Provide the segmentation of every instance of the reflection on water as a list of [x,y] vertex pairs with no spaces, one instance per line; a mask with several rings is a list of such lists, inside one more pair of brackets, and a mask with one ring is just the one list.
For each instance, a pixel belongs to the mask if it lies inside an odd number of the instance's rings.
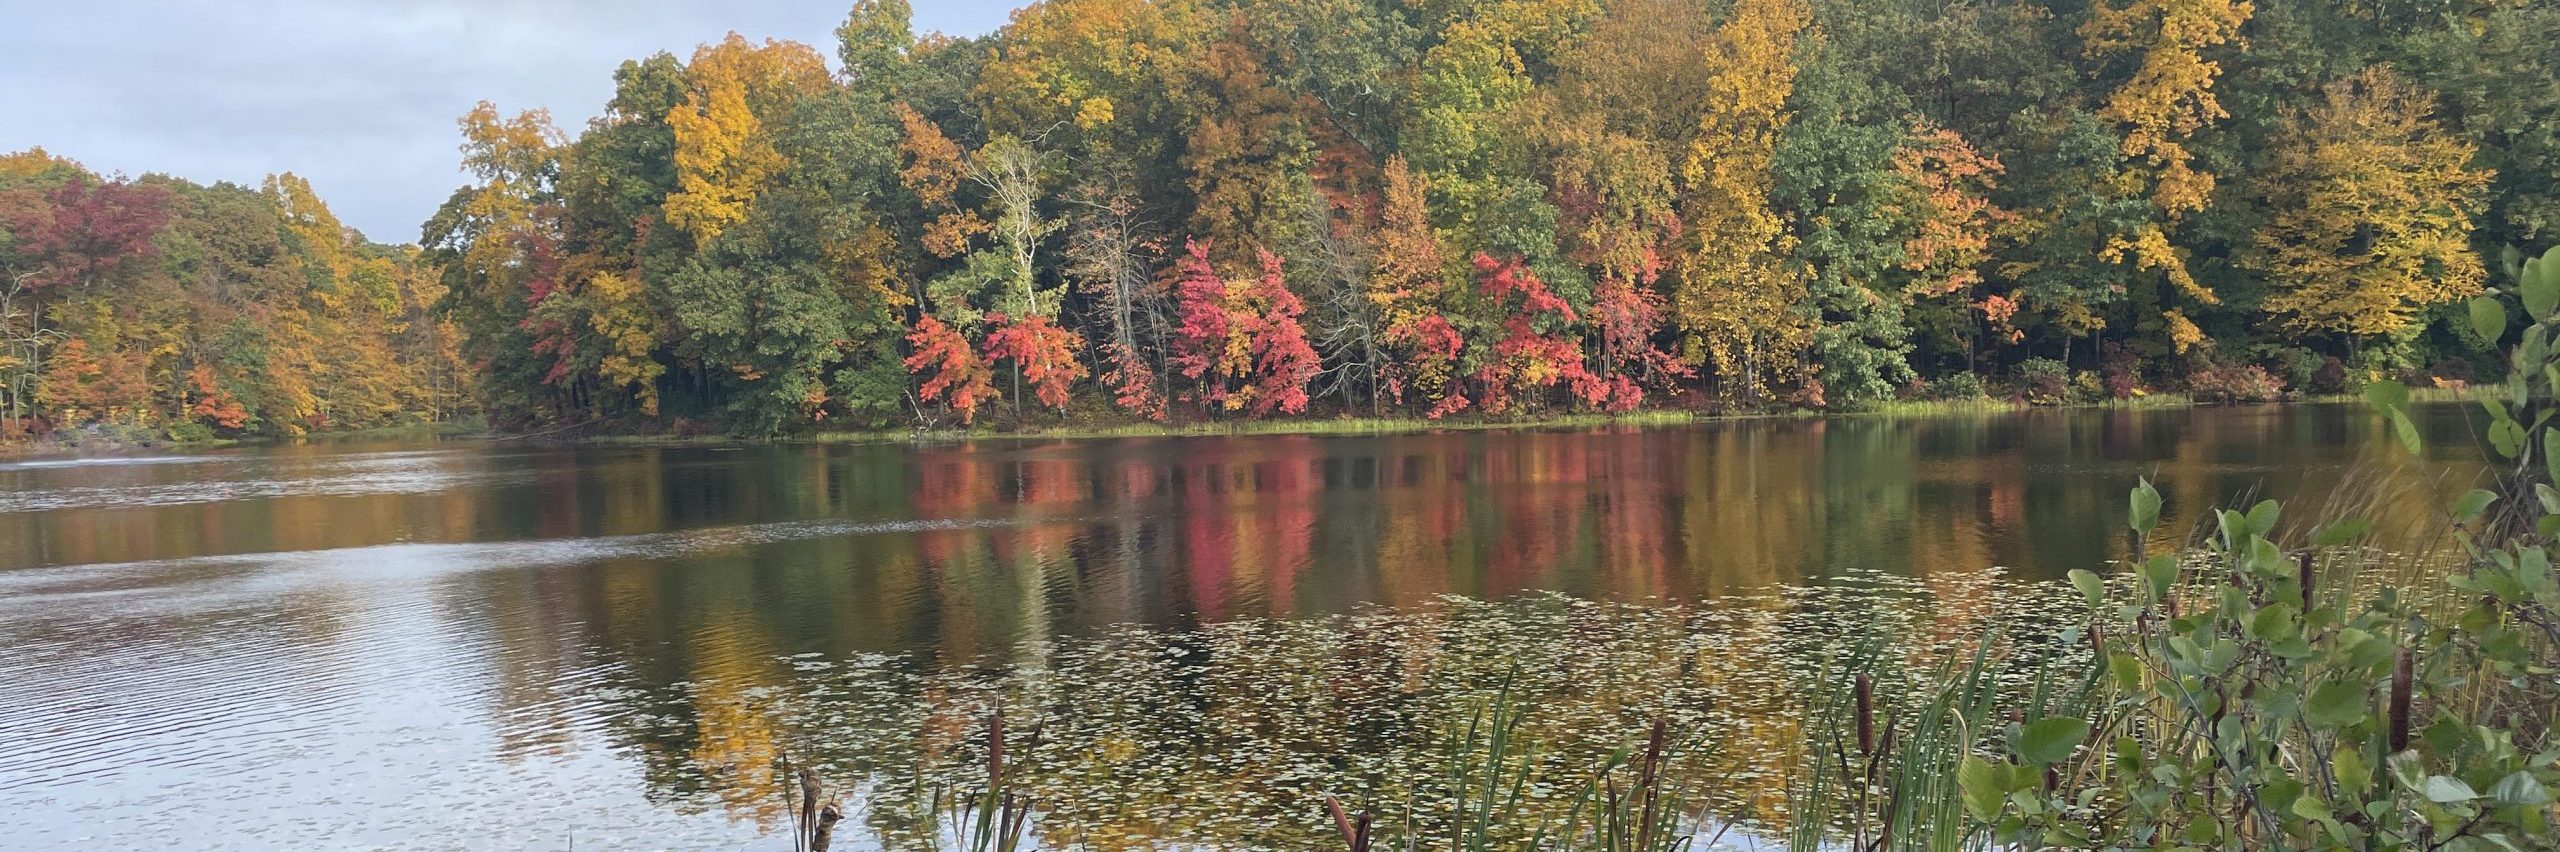
[[[863,777],[895,751],[952,742],[952,720],[974,701],[958,682],[1031,684],[1106,645],[1212,643],[1226,631],[1344,631],[1343,622],[1304,619],[1374,604],[1433,612],[1444,594],[1496,599],[1539,590],[1596,599],[1702,601],[1869,572],[1907,579],[1943,612],[1990,606],[1982,569],[2041,579],[2120,556],[2121,497],[2137,475],[2159,481],[2178,520],[2244,492],[2317,500],[2391,457],[2369,417],[2348,406],[2193,411],[2042,412],[1986,418],[1750,421],[1658,430],[721,447],[309,446],[103,463],[0,462],[0,834],[53,845],[180,838],[202,847],[566,848],[743,844],[774,828],[782,801],[767,786],[777,753],[827,754],[832,769]],[[1211,702],[1182,659],[1042,687],[1073,706],[1153,700],[1271,719],[1298,749],[1337,721],[1274,714],[1246,699],[1390,676],[1407,644],[1350,654],[1320,641],[1327,663],[1277,652]],[[1306,766],[1256,765],[1223,777],[1130,757],[1126,801],[1093,801],[1123,826],[1158,825],[1126,816],[1186,789],[1268,796],[1306,778]],[[2440,495],[2469,487],[2477,467],[2435,458],[2369,495],[2386,534],[2414,538]],[[1223,731],[1213,719],[1158,714],[1166,727],[1092,736],[1096,754],[1155,755],[1182,732]],[[1717,725],[1779,743],[1787,723],[1737,700]],[[1786,670],[1699,665],[1767,697],[1787,689]],[[1702,622],[1676,631],[1685,643],[1731,642],[1740,628]],[[2464,408],[2426,409],[2428,431],[2460,435]],[[1473,683],[1457,678],[1381,692],[1409,701]],[[1390,785],[1395,764],[1334,769]]]

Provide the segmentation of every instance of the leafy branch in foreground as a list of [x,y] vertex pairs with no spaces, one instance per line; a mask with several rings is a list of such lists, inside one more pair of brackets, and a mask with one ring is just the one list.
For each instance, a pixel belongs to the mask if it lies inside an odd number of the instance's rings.
[[[2511,464],[2493,488],[2469,492],[2450,505],[2464,566],[2439,587],[2358,589],[2351,581],[2369,525],[2351,520],[2325,524],[2288,549],[2277,503],[2214,513],[2214,534],[2200,553],[2146,553],[2125,591],[2084,570],[2072,574],[2089,607],[2083,637],[2091,652],[2077,673],[2084,687],[2073,701],[2047,701],[2052,668],[2001,730],[1984,730],[1980,702],[1934,700],[1875,745],[1862,701],[1854,747],[1836,720],[1813,744],[1816,760],[1798,845],[1845,833],[1859,849],[2076,848],[2095,849],[2512,850],[2556,848],[2552,823],[2560,754],[2550,735],[2560,702],[2560,592],[2550,569],[2560,524],[2560,430],[2552,416],[2560,372],[2552,342],[2560,327],[2560,250],[2513,270],[2527,318],[2505,387],[2481,400],[2492,416],[2491,449]],[[1955,771],[1965,831],[1913,834],[1908,814],[1947,808],[1946,791],[1919,776],[1878,771],[1939,750],[1919,743],[1951,727],[1971,739]],[[2405,447],[2421,449],[2405,386],[2381,382],[2366,393]],[[2160,526],[2162,497],[2146,480],[2132,491],[2128,525],[2146,544]],[[1960,699],[1994,667],[2017,664],[1983,655],[1936,680]],[[2502,341],[2509,323],[2503,302],[2489,296],[2471,306],[2481,335]]]

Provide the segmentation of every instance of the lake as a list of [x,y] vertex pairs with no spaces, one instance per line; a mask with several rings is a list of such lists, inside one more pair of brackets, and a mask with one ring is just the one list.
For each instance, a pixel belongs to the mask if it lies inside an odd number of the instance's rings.
[[[2171,528],[2188,528],[2214,503],[2274,496],[2304,515],[2331,499],[2361,504],[2387,543],[2429,543],[2437,507],[2481,477],[2471,406],[2421,406],[2430,456],[2406,460],[2361,406],[2306,405],[2251,408],[2039,411],[1942,417],[1732,420],[1685,426],[1408,434],[641,446],[325,442],[154,457],[0,462],[0,839],[12,849],[179,844],[198,849],[351,849],[790,848],[772,765],[785,754],[844,778],[866,802],[895,802],[883,765],[966,740],[966,722],[997,694],[1032,696],[1095,775],[1051,805],[1142,841],[1295,820],[1299,813],[1198,811],[1204,785],[1235,789],[1239,801],[1328,772],[1391,778],[1396,767],[1309,763],[1306,744],[1380,734],[1286,731],[1291,709],[1337,701],[1340,719],[1392,719],[1500,660],[1561,683],[1599,683],[1653,665],[1662,678],[1721,682],[1682,711],[1775,749],[1788,731],[1735,697],[1783,694],[1803,667],[1760,663],[1895,617],[1955,639],[2030,611],[2001,601],[2126,556],[2123,497],[2145,475],[2167,495]],[[1248,767],[1210,754],[1173,768],[1128,756],[1195,748],[1212,729],[1233,753],[1292,754]],[[894,819],[849,818],[840,849],[900,844]],[[1403,683],[1340,697],[1390,658]],[[1859,595],[1926,604],[1889,617]],[[1629,678],[1624,694],[1682,694]],[[1746,810],[1767,791],[1734,790]]]

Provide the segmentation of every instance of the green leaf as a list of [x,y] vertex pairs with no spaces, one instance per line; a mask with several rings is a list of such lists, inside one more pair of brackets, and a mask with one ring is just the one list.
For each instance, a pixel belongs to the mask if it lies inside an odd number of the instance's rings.
[[2142,568],[2142,576],[2153,600],[2166,598],[2179,576],[2179,567],[2174,557],[2168,554],[2152,557]]
[[[2539,321],[2552,318],[2556,309],[2560,311],[2560,275],[2552,275],[2552,265],[2547,262],[2540,263],[2528,262],[2525,275],[2519,282],[2522,299],[2530,321]],[[2541,267],[2537,275],[2535,267]]]
[[2481,296],[2471,300],[2469,306],[2471,324],[2476,333],[2485,341],[2494,346],[2504,334],[2507,326],[2507,313],[2501,302],[2493,296]]
[[2466,523],[2477,520],[2484,515],[2487,509],[2500,498],[2496,493],[2483,489],[2475,489],[2465,494],[2457,500],[2454,509],[2455,518],[2460,522]]
[[2281,511],[2280,504],[2273,500],[2264,500],[2252,507],[2245,516],[2251,534],[2262,536],[2272,531],[2278,520]]
[[2507,806],[2538,806],[2550,803],[2552,799],[2550,791],[2529,772],[2519,771],[2504,777],[2492,787],[2488,795],[2499,804]]
[[2420,791],[2428,800],[2440,804],[2448,804],[2471,801],[2482,797],[2473,788],[2459,779],[2442,775],[2434,775],[2426,778],[2420,786]]
[[2547,471],[2552,474],[2552,481],[2560,481],[2560,429],[2553,429],[2544,432],[2543,448]]
[[2290,810],[2294,815],[2306,820],[2325,822],[2333,819],[2331,812],[2316,796],[2304,795],[2293,800]]
[[2027,725],[2020,731],[2018,748],[2021,759],[2031,765],[2044,766],[2062,762],[2085,740],[2090,731],[2090,724],[2084,719],[2069,717],[2056,717],[2041,720]]
[[2341,793],[2350,796],[2361,795],[2372,779],[2371,771],[2357,750],[2350,748],[2336,749],[2332,764],[2333,773]]
[[1968,755],[1959,765],[1958,780],[1965,809],[1974,819],[1987,822],[1997,818],[2002,811],[2006,793],[2002,780],[2006,774],[1982,758]]
[[2109,664],[2110,671],[2120,688],[2130,691],[2139,689],[2142,682],[2142,669],[2137,658],[2130,654],[2118,652],[2110,655]]
[[2422,439],[2414,424],[2403,410],[2394,409],[2389,411],[2388,416],[2393,426],[2396,438],[2405,450],[2413,455],[2421,452],[2423,447]]
[[2488,430],[2488,437],[2493,448],[2501,457],[2509,459],[2517,458],[2524,446],[2527,434],[2524,426],[2510,419],[2500,419],[2493,422]]
[[2294,604],[2279,602],[2260,608],[2253,614],[2248,630],[2252,637],[2269,641],[2281,641],[2295,636],[2295,618],[2296,608]]
[[2321,686],[2313,692],[2304,708],[2305,721],[2314,727],[2328,729],[2342,728],[2361,721],[2367,716],[2369,695],[2363,686],[2353,682],[2335,681]]
[[2131,494],[2129,520],[2131,528],[2136,532],[2147,535],[2155,529],[2158,523],[2162,504],[2161,495],[2146,478],[2141,480]]
[[2410,394],[2406,385],[2396,380],[2384,380],[2371,383],[2364,388],[2363,395],[2367,402],[2374,407],[2386,411],[2401,410],[2407,406]]
[[2538,547],[2527,547],[2521,551],[2516,568],[2516,580],[2524,595],[2539,595],[2550,576],[2550,561],[2548,552]]
[[2069,572],[2069,579],[2092,607],[2102,604],[2105,598],[2105,590],[2104,581],[2095,573],[2082,569],[2074,569]]

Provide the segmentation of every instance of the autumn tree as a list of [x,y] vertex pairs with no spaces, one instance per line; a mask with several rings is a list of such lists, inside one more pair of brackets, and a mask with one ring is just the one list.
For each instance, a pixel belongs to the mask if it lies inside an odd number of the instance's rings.
[[1272,81],[1260,55],[1249,41],[1246,20],[1239,14],[1230,17],[1224,36],[1207,44],[1197,66],[1197,84],[1189,88],[1187,131],[1181,157],[1192,199],[1191,232],[1229,253],[1221,262],[1238,267],[1254,259],[1255,252],[1277,248],[1284,235],[1304,222],[1295,209],[1306,204],[1309,195],[1299,189],[1309,176],[1313,144],[1299,103]]
[[1497,416],[1518,409],[1536,410],[1541,402],[1541,392],[1562,387],[1578,402],[1593,409],[1607,406],[1613,385],[1588,369],[1576,325],[1580,319],[1573,308],[1517,259],[1501,260],[1479,254],[1473,259],[1479,293],[1500,315],[1500,332],[1480,366],[1471,377],[1478,409]]
[[765,126],[796,99],[823,86],[826,74],[823,59],[806,45],[770,40],[759,47],[733,32],[720,43],[699,48],[686,69],[688,97],[668,113],[667,122],[674,132],[676,147],[674,158],[680,190],[664,201],[668,222],[691,233],[698,243],[709,243],[726,227],[745,220],[748,206],[784,165]]
[[[2236,41],[2255,6],[2243,0],[2100,0],[2080,30],[2088,56],[2131,67],[2097,114],[2122,129],[2121,153],[2134,163],[2135,193],[2145,193],[2158,213],[2148,220],[2109,236],[2098,258],[2106,263],[2128,265],[2166,280],[2170,293],[2207,306],[2220,303],[2219,297],[2195,278],[2185,253],[2172,243],[2170,230],[2187,215],[2207,208],[2217,177],[2196,166],[2187,140],[2227,114],[2213,90],[2222,67],[2206,53]],[[2173,351],[2182,352],[2202,337],[2182,307],[2165,306],[2157,319]]]
[[2485,278],[2484,265],[2468,244],[2490,175],[2470,167],[2474,147],[2450,135],[2435,119],[2435,98],[2381,66],[2325,87],[2322,101],[2287,123],[2286,141],[2264,183],[2272,217],[2255,237],[2273,290],[2263,307],[2297,332],[2340,334],[2352,339],[2403,334],[2423,308],[2476,294]]
[[[97,411],[105,399],[121,403],[143,394],[131,369],[108,374],[108,368],[134,367],[112,350],[113,340],[98,341],[106,351],[90,352],[75,328],[65,328],[59,303],[84,293],[103,298],[99,288],[145,267],[157,254],[156,238],[168,227],[176,199],[163,187],[120,180],[102,181],[73,165],[28,156],[18,168],[25,176],[0,184],[0,347],[0,392],[7,395],[6,411],[12,425],[57,398]],[[57,362],[74,374],[48,377]],[[82,348],[75,353],[61,351],[76,343]],[[46,189],[43,184],[48,178],[59,180]]]
[[1426,183],[1400,158],[1391,158],[1385,166],[1376,265],[1366,292],[1380,314],[1381,338],[1388,349],[1390,362],[1381,372],[1381,395],[1402,404],[1413,393],[1436,413],[1455,411],[1470,403],[1449,384],[1457,369],[1464,341],[1446,315],[1447,284],[1439,239],[1430,222]]
[[2005,325],[2013,311],[2004,314],[2004,306],[2014,302],[2005,294],[1990,291],[1986,271],[1993,259],[1993,239],[2017,217],[1991,198],[2004,167],[1995,156],[1984,153],[1955,131],[1926,124],[1917,125],[1890,157],[1898,186],[1892,205],[1895,217],[1909,223],[1910,231],[1902,242],[1900,269],[1909,275],[1901,288],[1903,297],[1913,302],[1916,330],[1931,332],[1962,347],[1964,369],[1974,369],[1980,331],[1988,321],[2005,339],[2012,330]]
[[904,365],[909,371],[919,374],[931,373],[918,390],[919,397],[926,402],[940,402],[959,413],[964,424],[972,422],[977,409],[994,396],[991,372],[967,338],[957,329],[930,315],[919,318],[908,338],[912,353],[905,358]]
[[1248,361],[1249,384],[1244,394],[1253,416],[1262,417],[1272,413],[1303,414],[1310,401],[1308,388],[1321,367],[1301,320],[1307,310],[1302,300],[1287,286],[1279,257],[1267,250],[1259,253],[1261,274],[1242,287],[1231,287],[1232,311],[1238,315],[1231,324],[1242,340],[1243,355]]
[[1011,319],[1000,312],[988,315],[990,329],[985,344],[987,360],[1007,360],[1013,362],[1023,380],[1031,384],[1039,401],[1050,408],[1063,410],[1067,405],[1070,386],[1090,373],[1077,356],[1084,344],[1081,336],[1058,326],[1048,316],[1033,314]]
[[1793,54],[1810,17],[1800,0],[1739,0],[1704,59],[1712,68],[1698,121],[1700,128],[1681,160],[1681,177],[1689,198],[1683,218],[1690,235],[1677,267],[1678,280],[1672,295],[1673,316],[1699,358],[1711,363],[1731,392],[1747,398],[1760,396],[1769,382],[1789,375],[1812,330],[1793,309],[1803,293],[1802,273],[1788,262],[1794,243],[1770,205],[1775,151],[1788,119],[1786,105],[1797,75]]

